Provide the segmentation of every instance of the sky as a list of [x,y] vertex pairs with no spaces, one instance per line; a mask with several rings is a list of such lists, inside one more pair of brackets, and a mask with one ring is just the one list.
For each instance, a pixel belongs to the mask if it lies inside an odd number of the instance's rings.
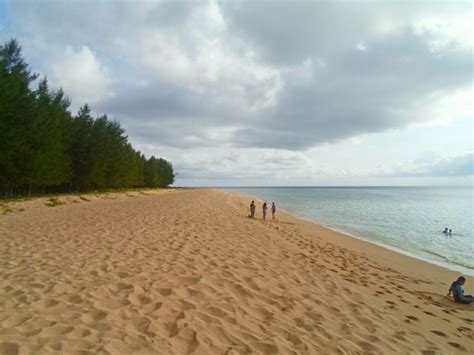
[[33,71],[48,79],[51,88],[62,87],[71,100],[72,113],[87,102],[95,115],[106,113],[110,119],[120,122],[133,146],[148,157],[152,155],[171,161],[177,174],[176,186],[446,185],[472,185],[474,180],[473,73],[473,4],[469,1],[176,1],[44,1],[0,0],[0,42],[16,38],[22,47],[24,56]]

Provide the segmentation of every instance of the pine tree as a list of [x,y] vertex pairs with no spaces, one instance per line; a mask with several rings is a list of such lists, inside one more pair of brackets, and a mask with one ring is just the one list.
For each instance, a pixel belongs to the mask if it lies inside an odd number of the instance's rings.
[[37,78],[37,74],[32,74],[21,56],[21,48],[16,40],[12,39],[3,46],[0,47],[0,184],[3,194],[7,196],[14,193],[14,188],[28,182],[24,170],[25,166],[24,161],[29,159],[31,151],[28,147],[28,141],[26,135],[33,118],[34,104],[34,96],[29,89],[29,85]]
[[69,111],[70,102],[62,90],[49,91],[47,79],[40,80],[36,91],[29,88],[38,75],[31,73],[21,54],[21,48],[14,39],[0,47],[0,192],[4,197],[16,194],[48,191],[83,191],[100,188],[120,187],[163,187],[172,184],[175,176],[170,162],[152,157],[148,160],[139,152],[133,148],[119,123],[108,119],[106,115],[94,118],[88,105],[83,105],[74,118]]

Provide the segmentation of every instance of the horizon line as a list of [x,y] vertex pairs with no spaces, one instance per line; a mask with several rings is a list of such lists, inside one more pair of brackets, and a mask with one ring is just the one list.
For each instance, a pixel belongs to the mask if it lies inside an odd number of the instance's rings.
[[474,188],[474,185],[268,185],[264,186],[252,185],[215,185],[213,186],[173,186],[176,188],[470,188]]

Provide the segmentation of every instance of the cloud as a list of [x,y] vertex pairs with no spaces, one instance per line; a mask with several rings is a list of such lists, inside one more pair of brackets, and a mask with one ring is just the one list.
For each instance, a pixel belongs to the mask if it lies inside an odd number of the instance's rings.
[[427,1],[407,2],[353,2],[337,1],[280,1],[276,2],[220,1],[220,7],[230,27],[248,41],[252,42],[264,59],[269,62],[290,65],[306,57],[333,55],[340,51],[379,36],[396,32],[401,28],[411,27],[418,32],[436,32],[429,42],[438,42],[441,38],[446,42],[467,42],[468,46],[473,44],[470,36],[472,9],[469,3],[452,3]]
[[[24,14],[17,19],[26,29],[67,42],[68,50],[60,62],[52,67],[53,79],[61,83],[74,100],[87,100],[97,104],[99,110],[108,112],[138,131],[142,127],[163,137],[162,122],[179,121],[183,129],[192,128],[194,135],[207,145],[219,145],[221,141],[209,139],[205,132],[210,126],[228,130],[240,126],[228,140],[232,146],[279,148],[297,150],[370,132],[377,132],[431,119],[424,112],[425,107],[436,108],[439,99],[462,89],[471,82],[468,74],[472,71],[471,48],[454,39],[446,45],[433,48],[431,44],[444,31],[436,26],[438,13],[425,4],[413,6],[387,4],[375,5],[334,2],[273,3],[259,2],[207,2],[187,4],[177,3],[148,3],[142,8],[124,2],[114,5],[99,2],[92,13],[92,4],[56,3],[46,7],[11,4],[13,14]],[[90,46],[106,50],[117,57],[126,69],[121,71],[139,73],[128,82],[118,79],[112,89],[114,96],[104,96],[108,74],[97,61]],[[449,15],[441,23],[445,26],[464,15],[462,8],[445,6]],[[176,134],[169,141],[182,148],[190,142]],[[48,26],[53,16],[61,21],[61,26]],[[69,42],[86,43],[74,52]],[[146,81],[150,84],[137,89],[136,81]],[[84,90],[88,80],[91,88],[89,96]],[[89,15],[86,27],[83,22],[86,11]]]
[[86,46],[82,46],[76,50],[68,45],[61,54],[50,64],[51,82],[57,87],[62,87],[67,95],[71,97],[76,105],[81,105],[85,103],[93,104],[98,102],[106,97],[111,83],[107,69],[98,61],[91,49]]
[[391,165],[387,165],[381,166],[369,172],[368,176],[391,177],[453,177],[474,176],[474,152],[469,152],[450,156],[441,157],[434,155],[429,155],[425,157],[412,160]]
[[[207,138],[206,132],[211,126],[229,130],[234,129],[235,134],[228,137],[228,144],[237,147],[259,147],[298,150],[329,142],[333,142],[366,133],[377,132],[433,120],[453,119],[452,105],[444,103],[451,96],[469,94],[470,51],[462,47],[453,46],[448,49],[431,50],[425,37],[406,29],[365,43],[367,50],[361,51],[354,46],[324,61],[316,58],[306,59],[290,68],[264,67],[246,59],[242,63],[235,59],[231,66],[235,71],[216,68],[213,75],[207,75],[205,67],[215,68],[212,64],[201,65],[196,58],[186,58],[190,68],[195,68],[200,74],[179,75],[174,78],[161,76],[151,84],[140,88],[124,86],[116,95],[103,102],[101,108],[106,111],[120,113],[125,121],[132,116],[138,118],[149,134],[154,130],[159,137],[172,135],[177,124],[171,124],[168,131],[163,123],[170,121],[178,122],[184,131],[190,129],[198,139],[191,144],[220,145],[220,141]],[[173,145],[185,147],[191,142],[178,135],[171,139]],[[468,106],[456,115],[469,114],[473,108]],[[237,69],[239,65],[243,68],[255,68],[246,70]],[[160,130],[152,128],[159,125]]]
[[[291,84],[278,100],[278,106],[271,117],[274,126],[280,126],[280,132],[290,132],[290,137],[294,132],[302,131],[309,135],[302,139],[300,148],[345,138],[368,132],[378,132],[391,128],[402,127],[413,123],[433,119],[425,114],[427,107],[433,112],[441,109],[438,100],[458,90],[468,90],[470,82],[468,73],[472,70],[469,51],[465,48],[454,46],[448,50],[431,51],[425,38],[408,29],[403,29],[398,32],[385,35],[366,44],[367,50],[361,51],[353,47],[327,60],[325,65],[319,68],[310,82],[291,81],[291,77],[283,79]],[[255,141],[258,141],[258,132],[255,132]]]
[[423,163],[416,167],[412,173],[408,172],[407,175],[416,176],[469,176],[474,175],[474,152],[470,152],[465,154],[439,159],[433,162]]
[[325,167],[321,167],[313,160],[309,158],[302,152],[297,152],[283,151],[271,149],[236,149],[228,148],[224,149],[199,150],[192,155],[177,157],[174,161],[180,172],[180,178],[190,178],[198,176],[201,179],[217,180],[222,179],[239,179],[244,180],[259,179],[263,182],[273,180],[285,180],[291,178],[309,179],[309,178],[321,175],[328,176],[335,171]]
[[[62,86],[75,104],[90,103],[95,112],[104,113],[121,122],[133,143],[153,151],[170,151],[184,175],[212,173],[224,177],[243,174],[247,171],[255,176],[294,176],[359,174],[317,164],[305,152],[312,148],[384,131],[472,117],[472,40],[470,27],[472,10],[469,4],[428,2],[405,3],[397,2],[279,2],[220,1],[211,0],[199,2],[144,2],[137,6],[131,2],[8,2],[5,32],[18,38],[32,59],[32,65],[48,77],[53,85]],[[222,163],[216,171],[207,168],[218,162],[228,162],[228,170]],[[269,163],[273,156],[282,157],[275,163]],[[182,158],[184,151],[190,159]]]

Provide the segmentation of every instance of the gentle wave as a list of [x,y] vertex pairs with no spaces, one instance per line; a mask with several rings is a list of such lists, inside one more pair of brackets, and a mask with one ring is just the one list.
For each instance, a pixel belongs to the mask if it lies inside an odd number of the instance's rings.
[[455,264],[469,269],[474,270],[474,265],[471,265],[458,260],[453,259],[441,254],[435,252],[430,250],[424,249],[419,249],[424,252],[435,256],[440,258],[449,263]]

